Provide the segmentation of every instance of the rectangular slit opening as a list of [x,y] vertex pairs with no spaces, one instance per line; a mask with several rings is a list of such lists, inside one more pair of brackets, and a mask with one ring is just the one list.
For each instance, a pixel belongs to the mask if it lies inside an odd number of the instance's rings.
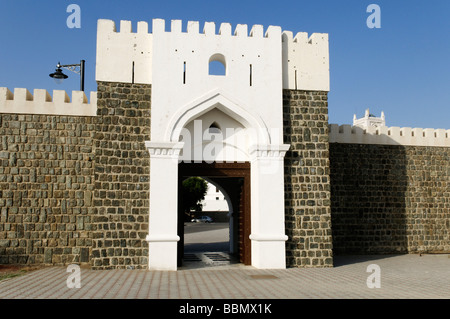
[[295,74],[294,78],[295,82],[295,90],[297,90],[297,70],[295,70]]
[[249,80],[250,82],[250,86],[252,86],[252,64],[250,64],[250,76]]

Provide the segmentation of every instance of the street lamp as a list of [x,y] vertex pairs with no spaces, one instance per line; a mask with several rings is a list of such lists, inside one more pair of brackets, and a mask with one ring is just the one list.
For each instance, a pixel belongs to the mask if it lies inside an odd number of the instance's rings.
[[57,67],[56,65],[57,68],[54,73],[49,74],[49,76],[53,78],[57,84],[61,84],[63,80],[68,78],[68,76],[62,72],[61,68],[64,68],[75,73],[80,74],[80,90],[84,92],[84,78],[85,60],[81,60],[79,64],[62,65],[58,62]]

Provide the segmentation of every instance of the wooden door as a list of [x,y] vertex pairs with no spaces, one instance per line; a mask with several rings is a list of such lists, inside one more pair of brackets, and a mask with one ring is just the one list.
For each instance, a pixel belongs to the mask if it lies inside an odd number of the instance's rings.
[[240,183],[239,210],[239,252],[240,262],[246,265],[251,265],[251,241],[249,237],[251,233],[250,216],[250,205],[249,190],[250,184],[248,178],[244,178]]

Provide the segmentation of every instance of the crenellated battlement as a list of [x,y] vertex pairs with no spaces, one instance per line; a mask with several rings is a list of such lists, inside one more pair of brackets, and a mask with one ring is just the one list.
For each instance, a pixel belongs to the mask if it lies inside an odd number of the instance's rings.
[[90,102],[84,91],[72,91],[72,100],[64,90],[53,90],[53,99],[46,89],[35,89],[32,95],[26,88],[15,88],[14,93],[5,87],[0,87],[0,113],[31,114],[63,115],[84,116],[95,116],[97,109],[97,92],[90,92]]
[[328,47],[328,34],[320,33],[314,33],[309,36],[307,32],[298,32],[295,36],[294,38],[293,33],[294,32],[288,31],[283,31],[282,36],[282,41],[300,45],[311,45],[309,46],[318,45],[327,45]]
[[328,34],[320,33],[314,33],[309,36],[304,32],[298,32],[294,37],[292,32],[288,31],[283,31],[282,35],[283,59],[283,86],[285,89],[302,90],[311,90],[330,91],[329,62],[329,39]]
[[132,33],[145,34],[149,33],[148,27],[148,23],[144,21],[137,22],[137,27],[136,31],[133,31],[132,22],[125,20],[121,20],[119,26],[119,31],[116,27],[116,23],[112,20],[103,19],[99,19],[97,29],[99,33],[121,33],[128,34]]
[[384,126],[378,127],[372,127],[362,128],[357,126],[330,124],[329,127],[329,139],[330,143],[357,144],[371,144],[394,145],[423,146],[446,147],[450,147],[450,130],[440,129],[421,128],[399,127],[388,127]]
[[140,21],[137,24],[136,32],[134,32],[131,21],[120,21],[119,30],[117,30],[115,22],[111,20],[99,19],[97,27],[97,41],[96,64],[96,81],[102,81],[113,82],[134,83],[151,84],[152,74],[152,35],[149,31],[147,22]]
[[133,32],[132,21],[120,20],[118,31],[115,21],[102,19],[98,21],[98,33],[119,33],[128,34],[132,33],[141,34],[156,34],[164,32],[168,32],[176,34],[181,34],[181,33],[197,35],[197,34],[210,35],[232,36],[258,38],[280,37],[281,33],[281,28],[276,26],[269,26],[265,32],[263,25],[254,25],[249,29],[248,25],[244,24],[237,24],[233,31],[232,25],[229,23],[221,23],[218,29],[215,22],[204,22],[202,28],[199,21],[187,21],[184,29],[182,20],[171,20],[169,24],[163,19],[152,19],[152,32],[149,32],[149,26],[147,22],[141,21],[137,22],[137,30]]
[[244,24],[237,24],[233,32],[232,24],[228,23],[221,23],[219,28],[217,29],[215,22],[206,22],[203,24],[203,28],[200,28],[200,23],[197,21],[188,21],[186,27],[186,32],[182,31],[182,20],[172,20],[170,24],[170,30],[166,30],[166,21],[162,19],[153,19],[152,31],[154,34],[162,32],[169,32],[177,34],[182,33],[197,35],[198,34],[202,34],[207,36],[212,35],[244,37],[257,38],[264,38],[279,37],[281,34],[281,27],[269,26],[265,33],[263,25],[253,25],[249,31],[248,25]]
[[[270,65],[282,65],[282,83],[283,89],[329,91],[329,67],[328,34],[314,33],[310,35],[304,32],[299,32],[294,37],[292,31],[284,31],[278,26],[270,26],[238,24],[234,27],[229,23],[204,22],[175,20],[153,19],[149,31],[149,23],[140,21],[134,29],[131,21],[122,20],[117,24],[111,20],[98,20],[96,80],[101,81],[152,84],[155,66],[155,52],[162,43],[170,44],[177,53],[176,59],[185,61],[192,60],[194,52],[217,50],[222,51],[227,51],[228,56],[232,55],[234,61],[241,61],[240,57],[248,57],[256,52],[255,57],[262,58],[245,61],[253,66],[261,61],[263,56]],[[281,46],[276,52],[283,51],[281,56],[274,55],[270,57],[266,55],[267,47]],[[202,56],[194,55],[198,59],[203,59]]]

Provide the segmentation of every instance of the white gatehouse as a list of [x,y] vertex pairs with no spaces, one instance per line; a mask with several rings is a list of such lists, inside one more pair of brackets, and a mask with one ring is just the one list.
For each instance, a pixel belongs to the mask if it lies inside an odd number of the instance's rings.
[[[246,254],[248,264],[261,269],[281,269],[286,267],[285,244],[284,173],[284,156],[290,146],[283,143],[283,89],[329,91],[328,35],[315,33],[311,37],[299,32],[294,38],[292,32],[282,32],[280,27],[269,26],[265,32],[263,26],[254,25],[249,32],[247,25],[237,25],[233,33],[231,24],[223,23],[217,31],[215,23],[205,23],[202,32],[198,22],[188,22],[184,32],[181,20],[173,20],[169,29],[164,20],[154,19],[150,34],[147,22],[139,22],[134,33],[130,21],[121,21],[118,32],[113,21],[99,20],[98,27],[96,81],[151,84],[151,139],[145,143],[150,153],[150,209],[148,241],[149,247],[149,270],[176,270],[180,240],[178,202],[181,162],[185,173],[195,164],[206,166],[208,177],[217,178],[227,169],[226,177],[248,179],[249,187],[244,192],[248,199],[240,217],[247,220],[246,230],[239,229],[242,252],[247,241]],[[222,71],[218,74],[212,70],[214,63],[222,65]],[[248,168],[248,173],[232,173],[244,166]]]

